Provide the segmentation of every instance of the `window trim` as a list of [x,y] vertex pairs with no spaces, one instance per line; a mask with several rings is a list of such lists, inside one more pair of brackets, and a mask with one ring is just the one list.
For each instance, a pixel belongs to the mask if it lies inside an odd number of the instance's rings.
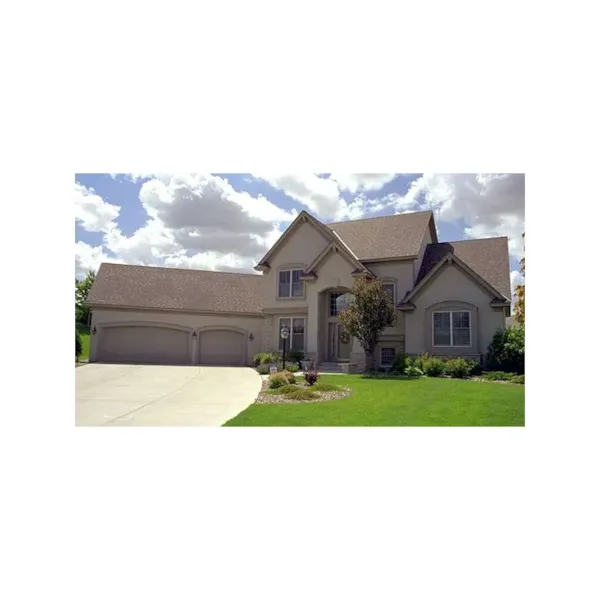
[[277,346],[277,351],[281,350],[280,346],[281,340],[280,332],[281,330],[281,319],[290,319],[290,335],[288,338],[288,342],[286,345],[286,352],[292,349],[291,345],[291,341],[293,334],[293,319],[301,319],[304,321],[304,325],[303,344],[302,351],[306,352],[307,342],[307,315],[282,315],[278,317],[277,325],[278,323],[277,332],[276,332],[278,341]]
[[[304,267],[296,266],[290,267],[284,267],[277,270],[276,288],[277,292],[277,298],[284,300],[294,300],[305,299],[306,295],[305,283],[300,277],[300,282],[302,285],[302,294],[299,296],[292,296],[293,282],[293,272],[296,271],[304,272]],[[280,296],[280,274],[283,272],[289,272],[290,274],[289,290],[290,296]]]
[[[471,348],[473,340],[472,339],[473,326],[472,321],[472,311],[469,309],[453,309],[449,310],[438,310],[432,311],[432,348]],[[453,342],[453,313],[465,313],[469,313],[469,345],[455,345]],[[435,344],[435,314],[440,314],[443,313],[450,313],[450,345]]]
[[[381,346],[380,349],[379,363],[381,367],[384,367],[393,366],[393,363],[396,356],[396,352],[397,348],[394,346]],[[385,350],[392,349],[394,352],[394,356],[392,360],[392,362],[384,364],[383,361],[383,349],[387,349]]]

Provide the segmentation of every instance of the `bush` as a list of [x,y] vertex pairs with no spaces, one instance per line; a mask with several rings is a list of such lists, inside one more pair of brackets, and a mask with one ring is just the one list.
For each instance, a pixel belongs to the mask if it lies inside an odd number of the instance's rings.
[[516,375],[513,373],[509,373],[502,371],[489,371],[483,372],[480,376],[481,378],[494,381],[509,381]]
[[317,372],[316,371],[312,371],[310,372],[305,372],[304,374],[304,378],[307,384],[310,386],[314,385],[317,381],[319,376]]
[[286,364],[288,362],[296,364],[299,368],[301,360],[304,360],[305,355],[302,350],[290,350],[286,352]]
[[482,365],[478,362],[474,361],[469,361],[470,367],[470,369],[469,374],[473,376],[477,376],[481,374],[483,370],[483,369]]
[[304,388],[304,389],[300,388],[292,392],[285,394],[287,398],[298,400],[309,400],[316,399],[319,397],[317,393],[309,389]]
[[395,356],[392,366],[392,370],[399,374],[403,374],[407,366],[408,366],[407,361],[407,356],[404,354],[399,354]]
[[445,374],[445,363],[441,359],[434,357],[428,357],[422,361],[422,366],[421,370],[429,377],[439,377]]
[[515,325],[505,329],[497,330],[488,349],[487,360],[487,365],[490,369],[514,372],[520,374],[524,374],[525,353],[525,334],[524,327],[520,325]]
[[516,375],[512,377],[510,381],[513,383],[518,384],[523,384],[524,386],[525,380],[525,375]]
[[472,365],[466,360],[462,358],[453,358],[445,361],[445,374],[451,377],[456,378],[462,378],[467,376],[471,371]]
[[83,351],[82,344],[82,340],[80,332],[76,329],[76,359],[81,355]]
[[408,365],[405,370],[405,375],[409,377],[419,377],[423,376],[423,371],[417,367],[412,365]]
[[259,374],[263,375],[267,375],[270,373],[270,369],[269,365],[265,364],[259,364],[256,368]]
[[[285,370],[293,373],[298,371],[299,369],[298,365],[297,364],[293,362],[288,362],[286,359],[286,368]],[[283,365],[282,361],[281,361],[277,363],[277,365],[278,370],[283,370]]]
[[293,374],[286,371],[282,371],[277,373],[270,375],[269,380],[269,389],[276,389],[288,384],[295,384],[295,378]]
[[340,386],[335,384],[323,383],[317,383],[312,386],[312,390],[324,392],[335,391],[342,391],[343,388]]
[[277,388],[273,388],[265,391],[264,393],[271,395],[278,394],[285,394],[296,391],[296,390],[301,389],[295,384],[287,383]]
[[417,356],[409,357],[407,358],[406,365],[407,367],[410,366],[414,367],[424,372],[424,363],[430,359],[428,353],[425,354]]

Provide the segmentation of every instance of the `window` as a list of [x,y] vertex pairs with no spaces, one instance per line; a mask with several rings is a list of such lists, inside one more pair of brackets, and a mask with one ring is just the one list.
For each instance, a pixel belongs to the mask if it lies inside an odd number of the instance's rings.
[[449,311],[445,312],[433,312],[433,346],[467,347],[471,345],[471,332],[470,311]]
[[395,294],[395,285],[392,283],[384,283],[383,286],[384,290],[387,291],[391,298],[392,302],[394,302]]
[[303,269],[291,269],[289,270],[285,270],[279,271],[278,292],[278,297],[282,298],[303,297],[304,293],[304,285],[300,278],[301,274],[303,273]]
[[286,343],[286,349],[300,350],[304,350],[305,326],[305,317],[298,317],[296,318],[279,318],[279,328],[277,334],[279,338],[279,350],[283,351],[283,340],[280,334],[281,329],[284,325],[290,330],[290,334]]
[[332,316],[336,316],[343,310],[347,307],[350,299],[350,294],[342,292],[334,292],[330,294],[329,315]]
[[395,356],[395,348],[391,347],[381,348],[381,366],[392,366]]

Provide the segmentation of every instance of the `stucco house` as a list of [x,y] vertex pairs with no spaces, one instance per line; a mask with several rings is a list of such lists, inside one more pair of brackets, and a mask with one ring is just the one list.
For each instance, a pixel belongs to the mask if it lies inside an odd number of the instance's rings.
[[381,333],[374,358],[375,365],[390,365],[396,353],[463,356],[478,360],[483,357],[496,329],[504,327],[510,312],[510,287],[508,241],[506,237],[438,243],[433,214],[429,211],[325,224],[303,210],[255,267],[261,275],[102,263],[88,299],[92,310],[91,361],[177,364],[248,365],[257,352],[281,349],[280,327],[287,325],[291,330],[287,348],[301,349],[320,366],[335,366],[351,373],[364,369],[364,352],[356,340],[349,337],[338,322],[338,314],[347,302],[356,277],[378,277],[388,289],[397,308],[397,324]]

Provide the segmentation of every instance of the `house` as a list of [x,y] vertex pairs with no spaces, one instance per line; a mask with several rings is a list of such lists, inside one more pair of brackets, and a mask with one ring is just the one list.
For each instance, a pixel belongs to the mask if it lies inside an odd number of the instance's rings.
[[283,348],[279,331],[284,324],[291,330],[287,348],[301,349],[319,365],[336,362],[344,371],[355,372],[364,368],[365,354],[356,339],[351,339],[338,322],[338,315],[348,301],[356,277],[379,278],[388,289],[397,308],[397,323],[380,334],[374,358],[375,365],[390,365],[396,353],[462,356],[478,360],[484,355],[496,329],[504,327],[510,312],[510,290],[508,242],[506,237],[438,243],[433,214],[429,211],[325,224],[303,210],[255,267],[261,275],[102,263],[88,299],[92,312],[91,361],[181,364],[248,365],[255,353]]

